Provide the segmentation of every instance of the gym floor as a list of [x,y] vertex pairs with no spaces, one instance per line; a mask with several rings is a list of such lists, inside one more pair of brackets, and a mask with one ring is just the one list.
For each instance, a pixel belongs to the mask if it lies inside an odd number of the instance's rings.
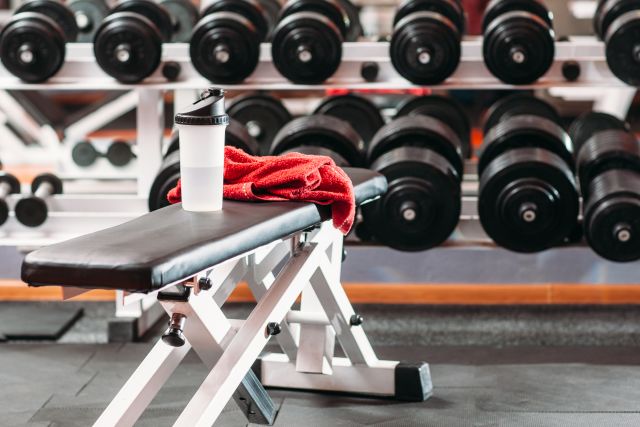
[[[640,351],[640,311],[635,307],[444,307],[363,305],[356,308],[367,319],[364,326],[381,358],[429,362],[435,387],[433,396],[424,403],[403,403],[390,400],[272,389],[270,393],[279,408],[275,426],[386,426],[561,426],[640,426]],[[112,313],[112,303],[69,303],[22,303],[22,312],[37,304],[53,307],[83,308],[84,314],[56,343],[13,342],[2,345],[0,352],[0,426],[87,426],[93,422],[146,354],[164,326],[160,324],[142,343],[106,344],[106,321]],[[190,353],[139,421],[140,426],[170,425],[208,372],[194,354]],[[247,424],[233,403],[228,406],[216,425],[237,426]],[[233,304],[225,309],[230,316],[245,314],[251,307],[246,304]]]

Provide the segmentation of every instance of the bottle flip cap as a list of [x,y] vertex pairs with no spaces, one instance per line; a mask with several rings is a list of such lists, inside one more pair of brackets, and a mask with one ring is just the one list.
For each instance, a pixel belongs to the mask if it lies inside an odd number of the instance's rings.
[[181,125],[228,125],[229,121],[229,117],[225,110],[224,99],[225,90],[217,88],[209,88],[203,92],[200,99],[193,104],[186,110],[175,115],[175,123]]

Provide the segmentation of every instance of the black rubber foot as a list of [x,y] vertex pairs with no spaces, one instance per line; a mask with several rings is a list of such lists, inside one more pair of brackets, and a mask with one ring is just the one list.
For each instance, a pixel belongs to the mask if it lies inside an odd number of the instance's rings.
[[427,400],[432,394],[433,388],[430,374],[429,365],[425,362],[400,362],[395,369],[395,397],[397,400],[419,402]]

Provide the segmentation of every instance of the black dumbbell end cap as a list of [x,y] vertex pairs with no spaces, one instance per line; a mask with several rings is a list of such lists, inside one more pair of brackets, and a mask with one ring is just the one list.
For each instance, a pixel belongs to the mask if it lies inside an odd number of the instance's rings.
[[37,227],[43,224],[46,220],[48,216],[48,208],[44,200],[36,197],[27,197],[18,201],[15,207],[15,215],[17,220],[22,224],[28,227]]

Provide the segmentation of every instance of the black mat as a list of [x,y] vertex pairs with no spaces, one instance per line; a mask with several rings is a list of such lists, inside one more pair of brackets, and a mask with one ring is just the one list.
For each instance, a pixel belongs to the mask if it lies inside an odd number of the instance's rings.
[[4,336],[7,340],[55,340],[61,337],[83,314],[83,309],[76,307],[57,304],[35,303],[12,303],[0,303],[0,342]]

